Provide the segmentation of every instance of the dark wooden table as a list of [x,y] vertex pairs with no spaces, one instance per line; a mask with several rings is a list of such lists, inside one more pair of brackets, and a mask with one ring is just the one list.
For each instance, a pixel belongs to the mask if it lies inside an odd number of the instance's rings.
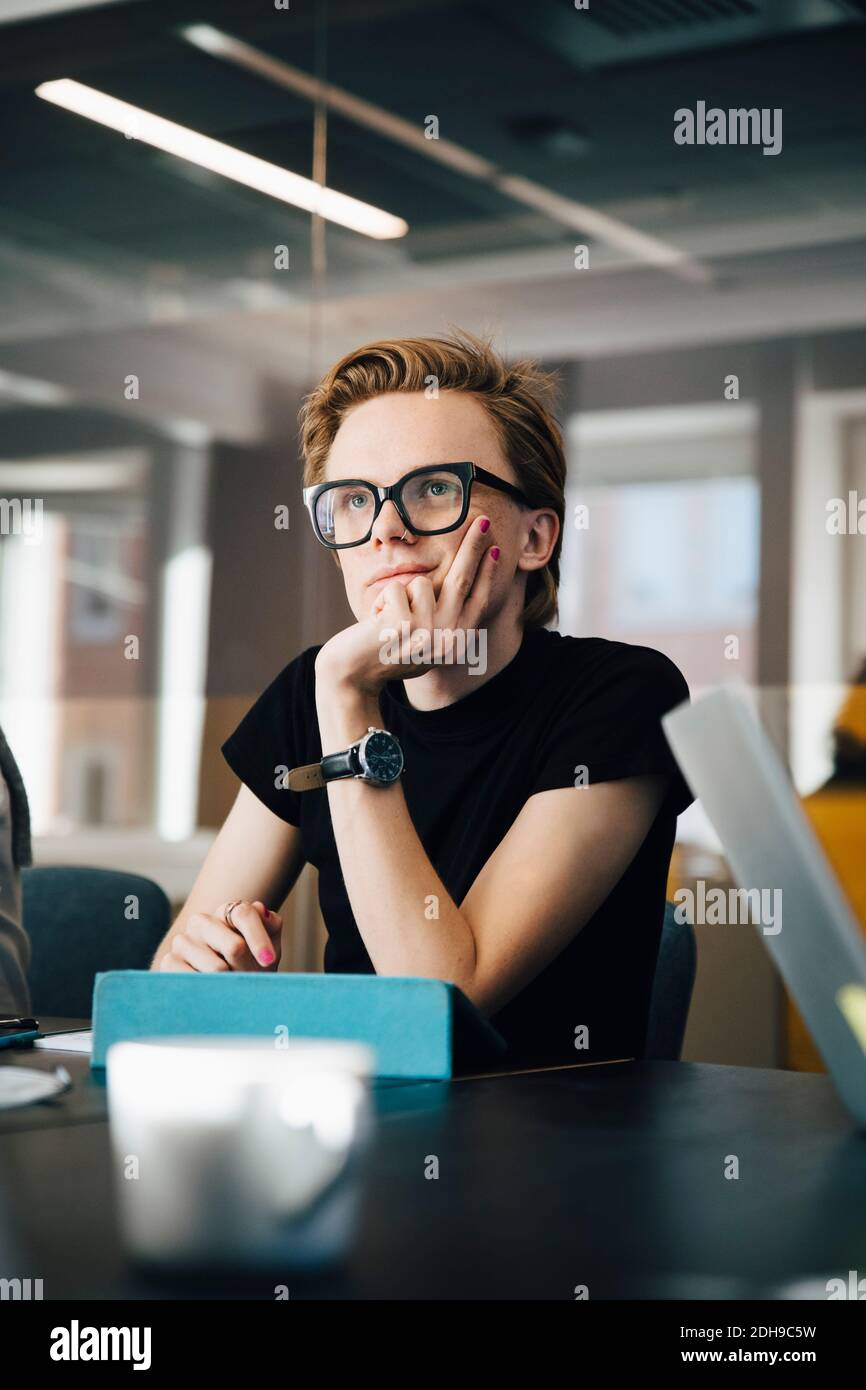
[[[591,1298],[773,1298],[807,1294],[824,1299],[827,1278],[866,1272],[866,1136],[859,1133],[824,1075],[686,1063],[631,1062],[439,1082],[410,1082],[374,1088],[377,1122],[359,1235],[346,1268],[318,1279],[290,1281],[291,1297],[573,1299],[575,1287],[586,1284]],[[104,1073],[91,1074],[87,1055],[0,1051],[0,1065],[66,1066],[76,1083],[72,1092],[55,1102],[0,1113],[0,1276],[42,1278],[45,1298],[231,1297],[273,1298],[273,1279],[152,1279],[134,1270],[125,1259],[115,1214]],[[439,1179],[423,1176],[430,1154],[439,1158]],[[738,1160],[739,1178],[725,1178],[731,1155]]]

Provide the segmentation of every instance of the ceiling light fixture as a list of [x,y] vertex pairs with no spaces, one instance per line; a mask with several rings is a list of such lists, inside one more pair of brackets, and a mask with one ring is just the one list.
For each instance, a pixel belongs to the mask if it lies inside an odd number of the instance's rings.
[[40,98],[113,129],[131,139],[135,139],[289,204],[372,238],[380,240],[402,237],[408,230],[408,224],[400,218],[207,136],[73,80],[65,78],[42,83],[34,90]]

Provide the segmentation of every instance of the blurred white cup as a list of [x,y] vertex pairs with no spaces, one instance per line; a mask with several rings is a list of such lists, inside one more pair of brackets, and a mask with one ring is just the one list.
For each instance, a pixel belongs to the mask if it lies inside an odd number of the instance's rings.
[[169,1037],[114,1043],[106,1053],[108,1105],[121,1226],[131,1256],[145,1263],[210,1267],[314,1269],[337,1263],[348,1253],[356,1224],[365,1152],[372,1129],[368,1082],[376,1067],[374,1050],[361,1043],[313,1039],[268,1039],[229,1037]]

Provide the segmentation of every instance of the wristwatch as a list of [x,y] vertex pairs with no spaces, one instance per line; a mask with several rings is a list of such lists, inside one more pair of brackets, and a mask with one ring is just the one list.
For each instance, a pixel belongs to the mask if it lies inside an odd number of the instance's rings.
[[324,756],[320,762],[299,767],[290,771],[288,777],[288,789],[301,792],[325,786],[328,782],[351,777],[379,786],[389,786],[398,779],[404,768],[403,754],[399,741],[390,731],[369,726],[367,733],[345,750]]

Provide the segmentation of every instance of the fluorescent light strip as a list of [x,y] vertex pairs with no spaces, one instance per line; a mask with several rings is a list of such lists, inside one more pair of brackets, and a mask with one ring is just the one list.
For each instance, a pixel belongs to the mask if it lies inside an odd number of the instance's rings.
[[318,184],[308,179],[73,80],[61,79],[43,83],[35,89],[37,97],[104,125],[116,131],[306,211],[319,214],[328,220],[378,240],[397,238],[407,234],[408,223],[382,210]]
[[262,77],[312,102],[318,102],[380,135],[492,187],[512,200],[542,213],[551,220],[575,232],[590,235],[641,263],[654,265],[692,283],[707,284],[714,280],[710,269],[694,257],[587,204],[561,195],[528,179],[505,172],[490,161],[463,146],[444,139],[429,140],[417,125],[336,86],[322,81],[208,24],[191,24],[178,30],[184,39],[201,50]]
[[7,400],[18,401],[36,405],[55,406],[66,404],[73,400],[73,393],[64,387],[52,382],[8,372],[0,368],[0,402]]

